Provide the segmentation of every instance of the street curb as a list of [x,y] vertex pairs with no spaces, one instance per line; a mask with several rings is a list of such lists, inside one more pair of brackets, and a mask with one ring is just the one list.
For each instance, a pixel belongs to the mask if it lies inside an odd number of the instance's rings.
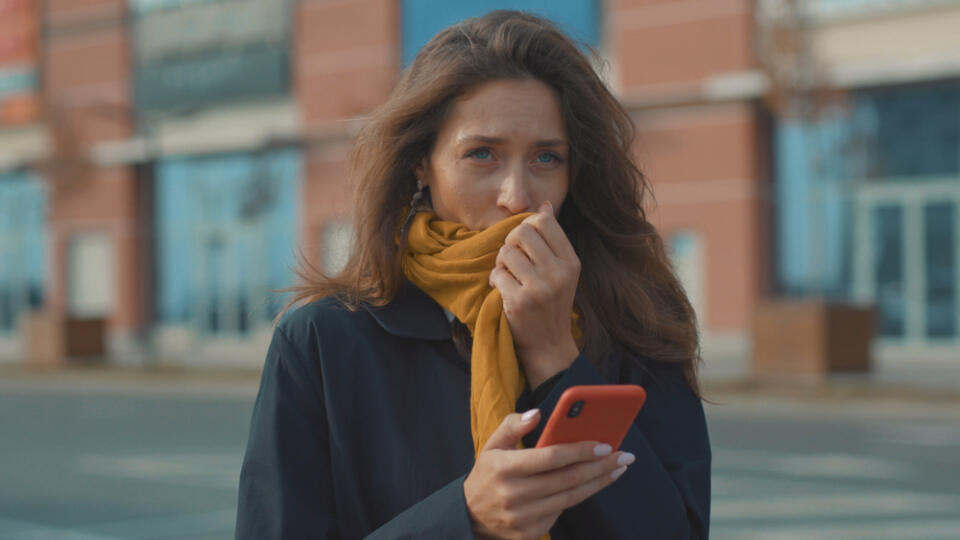
[[[28,368],[18,365],[0,365],[0,384],[23,386],[47,386],[67,389],[88,387],[100,389],[119,388],[152,388],[190,393],[214,392],[245,393],[255,392],[261,373],[260,369],[235,367],[223,368],[165,366],[151,367],[123,367],[98,364],[44,369]],[[749,377],[720,380],[701,380],[702,395],[709,403],[713,396],[747,396],[824,401],[863,400],[889,400],[936,404],[960,403],[960,388],[947,388],[940,386],[874,381],[860,377],[837,376],[825,378],[779,377]]]
[[745,378],[736,380],[706,381],[702,383],[704,397],[709,400],[711,395],[741,395],[761,397],[787,397],[799,400],[886,400],[931,403],[960,403],[960,388],[954,389],[931,385],[922,385],[914,383],[896,383],[838,378],[832,379],[809,380],[805,379],[789,380],[781,378]]
[[259,369],[234,368],[190,368],[168,367],[144,368],[95,365],[91,366],[76,366],[48,369],[35,369],[18,366],[0,366],[0,388],[13,389],[25,389],[69,393],[107,393],[143,396],[228,397],[251,398],[256,395],[261,373]]

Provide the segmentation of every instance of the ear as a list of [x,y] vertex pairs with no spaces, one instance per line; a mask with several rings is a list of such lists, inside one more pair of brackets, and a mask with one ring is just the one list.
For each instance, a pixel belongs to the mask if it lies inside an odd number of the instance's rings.
[[429,164],[428,157],[424,157],[421,161],[414,166],[414,174],[415,178],[421,182],[425,186],[429,186],[429,176],[428,172],[429,168]]

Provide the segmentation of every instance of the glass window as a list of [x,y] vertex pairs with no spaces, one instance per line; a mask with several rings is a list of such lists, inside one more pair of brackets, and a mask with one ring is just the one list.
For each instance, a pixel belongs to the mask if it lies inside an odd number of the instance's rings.
[[292,1],[233,0],[229,2],[185,1],[141,1],[136,7],[134,31],[135,80],[137,105],[141,112],[175,112],[227,102],[283,96],[290,91],[290,45]]
[[402,4],[402,58],[404,66],[408,65],[413,59],[418,51],[439,31],[466,18],[479,16],[496,9],[509,9],[527,11],[547,17],[574,39],[595,47],[600,43],[601,16],[599,0],[567,0],[560,2],[549,0],[475,0],[452,2],[448,0],[405,0]]
[[0,173],[0,330],[0,334],[14,332],[20,314],[27,309],[40,307],[43,303],[46,271],[46,223],[47,199],[42,183],[29,173]]
[[343,220],[334,220],[327,223],[324,228],[322,250],[323,258],[322,263],[324,272],[330,275],[335,275],[341,271],[347,263],[353,244],[354,229],[351,221]]
[[193,4],[213,2],[217,0],[128,0],[128,4],[133,12],[139,14],[143,14],[158,11],[177,9]]
[[70,239],[68,265],[68,306],[70,315],[77,317],[106,317],[110,315],[113,305],[113,274],[114,264],[112,243],[108,234],[92,232],[75,235]]
[[841,16],[865,14],[875,14],[879,12],[891,12],[912,9],[939,2],[943,0],[803,0],[814,15],[827,18],[837,16]]
[[876,289],[876,301],[879,309],[880,327],[880,334],[885,337],[902,337],[904,333],[905,305],[904,291],[903,230],[903,210],[901,206],[879,206],[874,211],[876,257],[874,266]]
[[956,206],[952,203],[937,203],[926,205],[924,213],[926,292],[926,333],[929,338],[950,338],[956,335],[957,296],[956,269],[958,263],[956,249],[958,240],[954,237],[956,214]]
[[706,315],[704,310],[706,298],[705,283],[705,272],[702,240],[699,233],[692,231],[679,231],[670,235],[669,240],[671,248],[671,260],[676,274],[691,304],[697,315],[700,326],[702,327]]
[[816,122],[782,121],[777,123],[775,141],[776,252],[777,292],[791,296],[811,295],[840,299],[847,299],[851,292],[852,248],[852,206],[846,176],[850,168],[849,154],[842,150],[848,137],[848,116],[833,112]]
[[855,136],[863,139],[859,147],[864,154],[865,177],[874,178],[894,178],[960,174],[960,83],[945,83],[903,86],[857,91],[855,98],[856,107],[855,120],[858,125]]
[[300,165],[299,153],[291,149],[277,149],[258,154],[248,153],[170,159],[159,163],[156,176],[157,280],[156,315],[161,324],[191,325],[203,332],[243,334],[272,320],[285,300],[274,291],[293,285],[297,230]]

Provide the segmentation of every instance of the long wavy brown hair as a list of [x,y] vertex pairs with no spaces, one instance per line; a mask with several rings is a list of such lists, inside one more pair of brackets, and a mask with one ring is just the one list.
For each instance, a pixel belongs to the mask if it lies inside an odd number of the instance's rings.
[[416,189],[413,168],[431,153],[437,134],[457,98],[481,83],[506,79],[537,79],[557,91],[570,145],[570,189],[557,218],[581,260],[581,273],[575,300],[584,337],[584,351],[591,359],[606,358],[616,342],[647,358],[684,364],[687,381],[699,396],[696,373],[700,360],[698,332],[694,312],[668,260],[661,237],[646,217],[644,205],[651,188],[631,156],[635,130],[631,118],[594,70],[589,58],[564,34],[547,20],[518,11],[494,11],[482,17],[469,19],[441,31],[425,45],[402,75],[387,101],[374,111],[356,139],[350,158],[350,179],[355,188],[355,239],[346,267],[338,275],[327,275],[304,259],[299,267],[300,284],[292,288],[291,306],[336,294],[351,309],[389,303],[405,281],[402,266],[403,251],[396,242],[397,226],[410,210],[410,200]]

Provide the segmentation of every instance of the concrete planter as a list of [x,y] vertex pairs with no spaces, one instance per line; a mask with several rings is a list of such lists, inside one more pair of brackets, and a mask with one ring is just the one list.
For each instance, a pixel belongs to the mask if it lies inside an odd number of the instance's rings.
[[871,365],[871,346],[875,333],[875,309],[815,299],[811,300],[770,300],[762,302],[754,312],[752,369],[755,375],[800,375],[817,378],[831,373],[852,372],[869,372]]
[[20,330],[24,347],[24,362],[27,367],[39,369],[63,367],[71,360],[88,359],[102,359],[106,354],[106,331],[107,321],[103,318],[56,318],[43,311],[32,311],[22,315],[20,321]]
[[19,321],[19,329],[23,351],[23,360],[26,367],[33,369],[41,369],[62,367],[64,363],[62,332],[51,316],[45,311],[30,311],[22,314]]
[[71,317],[64,320],[65,355],[72,359],[92,359],[99,360],[106,356],[107,352],[106,342],[107,322],[106,318],[75,318]]

